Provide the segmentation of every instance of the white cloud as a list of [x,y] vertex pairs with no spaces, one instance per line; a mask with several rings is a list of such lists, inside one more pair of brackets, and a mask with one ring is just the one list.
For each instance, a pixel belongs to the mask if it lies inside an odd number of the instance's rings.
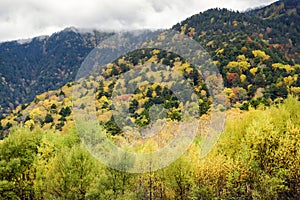
[[244,10],[250,7],[256,7],[262,5],[267,5],[275,0],[212,0],[208,1],[200,0],[85,0],[87,1],[79,0],[22,0],[0,0],[0,41],[10,40],[24,38],[53,33],[69,26],[85,28],[92,28],[113,30],[118,29],[162,28],[168,28],[177,23],[192,15],[208,9],[218,7],[222,8],[224,7],[236,10]]

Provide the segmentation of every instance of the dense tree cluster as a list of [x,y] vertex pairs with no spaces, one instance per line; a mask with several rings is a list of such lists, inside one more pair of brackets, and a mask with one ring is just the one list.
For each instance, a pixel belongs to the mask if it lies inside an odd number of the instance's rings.
[[[68,29],[45,38],[36,38],[26,43],[10,42],[0,43],[0,84],[2,97],[0,103],[0,117],[0,199],[299,199],[300,195],[300,102],[300,59],[299,55],[300,33],[299,20],[300,9],[298,0],[281,0],[270,6],[242,13],[219,9],[212,9],[189,18],[172,28],[199,42],[209,53],[215,66],[219,69],[221,76],[207,75],[205,80],[195,67],[178,55],[160,49],[143,49],[131,52],[109,64],[99,73],[94,73],[82,80],[81,84],[71,81],[84,58],[92,48],[112,34],[97,32],[82,34],[72,29]],[[163,169],[142,174],[131,174],[106,167],[93,157],[81,142],[72,117],[84,118],[85,112],[95,114],[99,125],[112,143],[127,150],[143,153],[148,153],[168,144],[180,128],[178,124],[186,114],[184,109],[200,112],[198,119],[201,128],[189,149],[175,162]],[[218,142],[205,158],[199,157],[203,142],[209,131],[206,126],[209,122],[211,111],[216,108],[227,114],[226,128]],[[153,127],[163,121],[166,127],[159,131],[156,138],[136,132],[129,124],[136,124],[138,128]],[[223,99],[223,96],[212,97],[208,91],[220,88],[218,84],[223,77],[224,83],[225,105],[211,106],[214,100]],[[190,98],[197,102],[181,101],[180,96],[188,96],[189,90],[181,89],[184,82],[194,91]],[[128,110],[122,122],[116,121],[112,112]],[[115,159],[116,166],[123,158]],[[93,98],[94,102],[84,102],[89,98]],[[79,95],[74,95],[74,87]]]
[[[230,61],[235,61],[236,57],[243,54],[249,58],[253,50],[261,50],[270,56],[270,62],[294,65],[299,63],[300,29],[298,21],[299,21],[300,6],[298,0],[286,0],[275,3],[270,6],[254,10],[244,13],[235,12],[224,9],[212,9],[189,18],[173,27],[174,30],[178,30],[199,42],[207,49],[214,60],[219,62],[219,67],[225,79],[226,73],[223,69]],[[28,103],[33,100],[35,96],[49,90],[57,89],[67,83],[73,80],[81,63],[91,50],[99,44],[104,39],[113,34],[95,31],[88,33],[81,33],[74,29],[70,28],[60,32],[56,33],[48,37],[38,37],[26,42],[5,42],[0,44],[0,82],[2,98],[0,100],[0,113],[8,113],[14,109],[18,104]],[[163,53],[158,55],[158,59],[164,58],[162,64],[172,66],[173,58]],[[133,65],[137,65],[141,60],[148,59],[142,55],[132,54],[130,61]],[[116,75],[121,71],[128,70],[126,65],[119,65],[118,68],[112,68],[112,75]],[[262,82],[262,77],[258,77],[258,81]]]
[[[284,103],[265,108],[243,112],[237,109],[228,111],[228,124],[218,143],[206,157],[200,159],[199,154],[203,139],[205,130],[201,131],[187,152],[176,161],[167,167],[159,170],[141,174],[132,174],[115,170],[105,166],[92,157],[81,143],[74,128],[70,128],[65,134],[37,129],[31,131],[26,128],[19,128],[13,129],[10,135],[0,143],[0,199],[7,199],[298,199],[300,195],[299,173],[300,163],[300,120],[300,104],[296,98],[288,98]],[[141,144],[140,150],[148,152],[155,140],[151,140]],[[110,137],[117,143],[123,141],[121,136]],[[168,131],[166,135],[171,134],[172,130]]]

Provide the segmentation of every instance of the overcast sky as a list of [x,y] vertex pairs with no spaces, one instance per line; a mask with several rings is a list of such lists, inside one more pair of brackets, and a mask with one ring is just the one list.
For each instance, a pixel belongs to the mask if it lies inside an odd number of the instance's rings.
[[23,39],[41,35],[48,35],[68,27],[72,26],[80,28],[91,28],[117,30],[123,29],[160,28],[168,28],[192,15],[208,9],[217,7],[222,8],[228,8],[241,11],[251,8],[270,4],[276,0],[84,0],[0,0],[0,41]]

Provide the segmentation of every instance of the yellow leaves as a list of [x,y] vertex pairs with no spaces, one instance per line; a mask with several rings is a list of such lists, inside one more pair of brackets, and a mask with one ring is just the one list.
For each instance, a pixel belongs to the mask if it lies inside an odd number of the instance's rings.
[[6,117],[4,120],[3,118],[0,122],[0,125],[5,126],[9,123],[11,123],[13,122],[8,119]]
[[125,57],[124,56],[118,60],[118,65],[125,64],[126,62],[125,61]]
[[208,93],[204,90],[201,90],[201,94],[202,96],[206,96],[207,94]]
[[101,104],[102,103],[103,105],[103,103],[108,102],[108,100],[106,96],[102,96],[99,100]]
[[180,66],[184,69],[186,69],[190,67],[190,64],[186,62],[184,63]]
[[213,61],[213,64],[218,67],[222,64],[218,61]]
[[31,120],[26,121],[24,125],[25,127],[30,128],[34,127],[35,123],[34,120],[31,119]]
[[285,70],[289,73],[295,70],[292,66],[288,65],[286,65],[285,68]]
[[208,156],[197,164],[196,172],[195,176],[199,177],[200,181],[201,179],[201,184],[208,185],[212,185],[216,184],[214,182],[215,180],[219,180],[218,185],[222,185],[226,183],[222,180],[226,180],[226,175],[230,174],[230,171],[234,170],[233,162],[229,159],[225,159],[227,158],[223,155],[219,154],[215,155],[210,155]]
[[66,97],[70,97],[71,96],[73,91],[73,87],[69,87],[65,85],[65,86],[62,87],[62,91],[64,92]]
[[165,41],[166,35],[167,34],[163,33],[158,35],[158,39],[163,41],[164,39]]
[[246,61],[241,61],[240,63],[239,61],[239,66],[241,70],[241,71],[245,71],[248,70],[251,65],[249,65],[251,64]]
[[233,25],[234,27],[238,26],[238,21],[236,20],[233,21]]
[[[231,69],[235,68],[238,68],[241,72],[244,71],[248,70],[251,65],[247,61],[243,60],[245,61],[237,61],[239,62],[233,61],[228,63],[227,68],[233,68]],[[241,58],[243,58],[242,56]]]
[[287,65],[285,69],[286,69],[286,71],[290,73],[290,72],[295,70],[292,66],[288,65]]
[[234,98],[235,95],[234,94],[233,90],[230,88],[225,88],[224,91],[228,98],[230,99]]
[[201,104],[205,102],[201,99],[198,99],[199,104]]
[[186,72],[189,73],[191,73],[193,70],[193,68],[189,67],[187,69],[186,67]]
[[42,112],[44,111],[41,111],[39,107],[33,109],[32,110],[29,115],[31,119],[35,119],[40,117],[45,114]]
[[160,52],[160,50],[156,49],[155,48],[152,52],[153,55],[158,55]]
[[225,50],[223,49],[219,49],[221,50],[217,50],[216,54],[219,55],[223,54]]
[[184,63],[179,62],[175,62],[174,65],[174,70],[178,70],[178,71],[182,72],[187,69],[190,68],[190,64],[186,62]]
[[247,46],[246,48],[245,46],[241,48],[241,51],[245,53],[246,53],[248,49],[247,50]]
[[44,103],[44,107],[47,109],[50,109],[51,105],[56,103],[56,102],[49,99],[45,99],[47,100],[44,100],[43,105]]
[[153,91],[152,93],[152,97],[154,97],[154,99],[157,95],[156,91]]
[[70,128],[75,126],[75,125],[74,121],[73,121],[69,119],[67,119],[67,123],[62,127],[62,133],[67,133],[68,131],[69,129],[70,131]]
[[286,77],[285,76],[284,81],[285,85],[290,86],[295,82],[295,81],[294,77],[290,76]]
[[43,93],[43,94],[38,95],[35,97],[41,101],[45,100],[46,94],[47,93]]
[[234,61],[231,62],[230,61],[227,65],[227,68],[234,68],[238,67],[238,62]]
[[250,73],[254,76],[255,76],[258,70],[257,66],[256,68],[254,68],[250,69]]
[[265,53],[264,51],[258,50],[253,50],[252,53],[256,59],[256,57],[257,57],[261,59],[263,61],[270,59],[270,56]]
[[251,65],[248,61],[249,59],[244,56],[246,55],[241,55],[237,56],[237,61],[233,61],[228,63],[227,68],[232,68],[230,69],[238,68],[240,71],[241,72],[245,71],[249,69]]
[[73,98],[72,100],[73,97],[65,97],[63,100],[63,105],[70,106],[72,106],[72,102]]
[[149,97],[143,97],[143,98],[138,100],[139,105],[144,105],[148,100],[149,102]]
[[295,70],[295,68],[287,64],[288,65],[285,65],[281,63],[276,63],[272,64],[273,69],[282,69],[287,70],[285,71],[289,73]]
[[45,123],[43,127],[43,129],[48,130],[50,130],[52,125],[51,123]]
[[194,37],[195,33],[195,28],[191,27],[187,30],[189,30],[188,36],[190,37]]
[[108,77],[111,73],[112,71],[112,69],[114,65],[110,63],[109,65],[108,63],[106,70],[105,69],[105,73]]
[[214,40],[210,41],[205,45],[208,46],[213,46],[214,44]]
[[240,74],[240,80],[242,84],[246,79],[247,78],[246,75],[242,74],[241,76]]
[[182,35],[186,33],[185,32],[187,28],[188,24],[184,24],[181,28],[181,33]]
[[281,87],[283,84],[283,82],[278,82],[277,84],[276,82],[276,87]]
[[291,94],[299,96],[300,94],[300,87],[291,87],[290,90]]
[[284,64],[280,63],[276,63],[272,64],[272,66],[274,69],[279,68],[280,69],[284,69],[285,68]]
[[158,61],[157,55],[155,55],[151,57],[147,62],[152,63],[156,63],[157,59]]
[[250,91],[252,89],[253,85],[251,84],[250,83],[247,87],[248,91]]
[[98,116],[98,120],[101,122],[105,122],[104,123],[108,122],[111,118],[113,114],[113,111],[111,110],[109,111],[107,111],[102,114]]
[[179,70],[179,68],[181,68],[182,63],[179,61],[175,61],[174,64],[174,68],[173,66],[174,70]]
[[244,56],[246,55],[240,55],[238,56],[237,57],[237,61],[241,62],[244,61],[248,61],[249,59]]

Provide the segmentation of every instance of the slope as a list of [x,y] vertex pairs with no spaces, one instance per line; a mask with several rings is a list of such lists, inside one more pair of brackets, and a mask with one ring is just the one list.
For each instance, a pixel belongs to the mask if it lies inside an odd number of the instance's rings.
[[98,31],[86,32],[81,32],[73,28],[69,28],[50,36],[39,37],[24,41],[16,41],[0,43],[0,85],[1,89],[0,94],[2,98],[0,100],[0,113],[9,113],[15,106],[32,101],[36,95],[49,90],[57,89],[67,83],[74,79],[77,70],[80,66],[86,55],[101,41],[112,34]]

